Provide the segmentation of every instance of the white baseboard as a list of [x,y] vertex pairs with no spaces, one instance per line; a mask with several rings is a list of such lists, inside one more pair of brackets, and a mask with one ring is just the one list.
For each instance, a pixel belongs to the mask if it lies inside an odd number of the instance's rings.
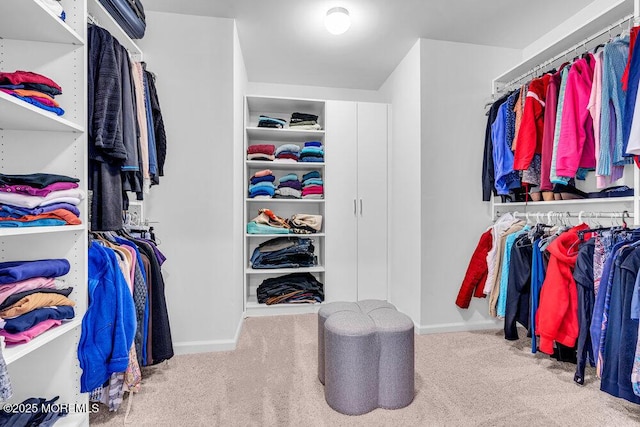
[[424,334],[471,331],[478,330],[489,330],[500,329],[504,326],[502,321],[484,320],[485,321],[471,322],[461,322],[421,326],[416,327],[416,333],[421,335]]
[[233,339],[223,340],[198,341],[178,342],[173,344],[175,355],[190,354],[208,352],[231,351],[236,349],[237,344],[242,328],[245,317],[241,317],[235,335]]

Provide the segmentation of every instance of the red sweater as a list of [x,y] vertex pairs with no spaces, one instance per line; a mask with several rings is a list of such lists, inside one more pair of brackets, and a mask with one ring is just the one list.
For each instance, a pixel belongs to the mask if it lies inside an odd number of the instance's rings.
[[546,73],[543,77],[532,80],[529,85],[520,127],[515,145],[516,147],[514,155],[514,170],[527,170],[535,153],[542,153],[542,141],[544,129],[544,115],[545,99],[548,85],[551,75]]
[[472,297],[472,295],[479,298],[485,298],[483,290],[488,273],[487,256],[492,246],[492,235],[490,229],[481,235],[479,242],[472,256],[456,300],[456,305],[462,308],[468,308]]
[[578,230],[589,229],[588,225],[583,223],[561,234],[547,248],[551,255],[544,282],[541,289],[539,305],[535,318],[536,324],[536,335],[540,335],[539,350],[547,354],[553,354],[553,341],[569,347],[573,347],[579,334],[577,289],[573,274],[578,252]]

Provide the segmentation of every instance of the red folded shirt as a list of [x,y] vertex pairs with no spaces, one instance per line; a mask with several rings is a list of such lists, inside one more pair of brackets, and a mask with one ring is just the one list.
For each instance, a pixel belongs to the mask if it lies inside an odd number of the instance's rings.
[[247,154],[256,154],[260,153],[261,154],[274,155],[275,151],[275,146],[270,144],[253,144],[255,145],[250,145],[247,150]]
[[281,153],[277,155],[276,158],[281,159],[288,159],[299,160],[299,158],[297,155],[289,153]]
[[302,193],[302,195],[317,194],[322,194],[324,193],[322,185],[310,185],[312,186],[307,186],[303,188]]
[[12,73],[0,72],[0,84],[8,84],[17,85],[25,83],[31,83],[47,85],[59,90],[61,93],[62,89],[57,83],[45,76],[36,73],[25,71],[18,70]]

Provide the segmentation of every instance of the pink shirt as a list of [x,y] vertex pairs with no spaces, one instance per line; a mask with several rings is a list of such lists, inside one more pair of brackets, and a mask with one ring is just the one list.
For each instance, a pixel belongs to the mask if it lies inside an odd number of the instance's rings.
[[26,185],[0,185],[0,192],[13,193],[44,197],[50,193],[56,191],[78,188],[78,183],[70,182],[56,182],[54,183],[42,188],[36,188]]
[[37,277],[35,278],[29,279],[22,281],[9,284],[0,285],[0,304],[4,302],[10,295],[20,292],[43,288],[53,289],[57,289],[56,281],[52,278]]
[[62,321],[53,319],[47,319],[22,332],[13,334],[0,329],[0,336],[5,337],[6,344],[15,344],[26,343],[30,341],[34,338],[40,335],[53,327],[58,326],[62,323]]
[[556,161],[556,175],[563,177],[574,177],[579,167],[588,168],[595,168],[596,164],[593,125],[593,120],[587,108],[591,93],[595,62],[590,54],[590,61],[583,58],[576,60],[569,71],[564,101]]

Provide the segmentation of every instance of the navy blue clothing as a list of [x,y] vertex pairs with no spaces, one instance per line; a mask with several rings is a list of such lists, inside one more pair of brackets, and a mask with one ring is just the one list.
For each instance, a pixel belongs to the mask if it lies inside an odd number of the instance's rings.
[[495,102],[492,105],[488,113],[488,118],[485,133],[484,151],[482,169],[482,201],[490,201],[492,194],[495,194],[495,190],[494,186],[495,182],[494,171],[493,150],[492,131],[492,125],[497,116],[499,108],[503,103],[507,101],[509,95],[507,94]]
[[640,404],[640,396],[634,395],[631,379],[636,344],[638,336],[638,320],[631,319],[631,302],[637,274],[640,269],[640,248],[624,249],[615,262],[615,269],[614,280],[612,284],[610,304],[603,357],[603,364],[601,385],[600,389],[614,396],[623,398],[634,403]]
[[511,252],[510,261],[505,319],[504,327],[505,339],[510,340],[518,340],[518,335],[516,321],[528,329],[529,327],[529,307],[531,283],[531,270],[533,251],[530,241],[526,233],[517,238],[513,245]]
[[580,245],[573,276],[577,286],[578,300],[578,308],[579,334],[577,344],[577,366],[574,381],[580,384],[584,384],[584,376],[587,360],[591,366],[595,366],[595,358],[593,352],[589,330],[595,301],[594,284],[593,261],[595,245],[595,240],[592,239]]
[[312,171],[307,173],[302,176],[302,181],[306,181],[307,179],[316,178],[318,179],[321,178],[319,171]]
[[69,306],[59,306],[55,307],[45,307],[36,309],[14,318],[4,319],[4,325],[1,327],[8,332],[13,334],[25,331],[45,320],[58,320],[71,319],[75,316],[73,307]]
[[65,259],[43,259],[45,260],[25,261],[13,261],[0,263],[0,284],[5,284],[12,283],[36,277],[43,277],[52,278],[62,276],[68,273],[70,269],[69,261]]
[[40,173],[35,173],[31,174],[24,174],[14,175],[0,174],[0,185],[25,185],[40,189],[57,182],[71,182],[76,183],[80,181],[79,179],[63,175]]
[[274,182],[275,180],[275,176],[273,175],[265,175],[267,176],[256,177],[252,177],[250,180],[250,185],[254,185],[261,182]]

